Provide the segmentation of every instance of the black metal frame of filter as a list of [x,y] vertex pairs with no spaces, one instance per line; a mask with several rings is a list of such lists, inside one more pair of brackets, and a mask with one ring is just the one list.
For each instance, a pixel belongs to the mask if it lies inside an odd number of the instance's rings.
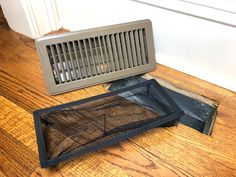
[[[158,83],[154,80],[149,80],[125,88],[107,93],[92,97],[81,100],[68,103],[48,108],[37,110],[33,112],[37,139],[38,149],[39,153],[40,165],[44,168],[57,165],[59,163],[81,155],[90,152],[98,150],[116,143],[129,138],[150,129],[167,124],[171,122],[175,122],[179,120],[179,119],[184,113],[169,96]],[[129,131],[122,134],[119,134],[110,140],[106,142],[97,142],[96,146],[92,146],[88,147],[59,156],[52,159],[48,159],[47,156],[45,140],[43,133],[40,116],[43,114],[46,114],[52,111],[55,111],[74,106],[95,100],[103,98],[120,94],[120,93],[128,91],[139,87],[143,87],[144,84],[148,85],[153,83],[155,90],[161,94],[165,99],[174,111],[173,113],[158,117],[159,118],[154,121],[137,128],[132,129]]]

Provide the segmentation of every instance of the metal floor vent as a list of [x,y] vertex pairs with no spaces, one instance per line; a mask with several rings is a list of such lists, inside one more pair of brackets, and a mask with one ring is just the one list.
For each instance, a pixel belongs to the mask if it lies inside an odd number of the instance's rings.
[[142,20],[133,22],[97,28],[86,30],[53,35],[43,37],[36,39],[36,47],[40,57],[41,64],[48,89],[50,94],[56,94],[101,83],[147,72],[154,69],[156,65],[151,20]]

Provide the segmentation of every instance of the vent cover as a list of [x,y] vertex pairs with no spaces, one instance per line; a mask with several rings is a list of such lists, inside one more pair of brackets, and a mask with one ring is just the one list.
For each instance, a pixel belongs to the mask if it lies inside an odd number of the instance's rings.
[[53,35],[42,37],[36,40],[36,44],[49,93],[52,94],[56,94],[101,83],[147,72],[154,69],[156,64],[153,40],[152,28],[150,20],[143,20],[141,21],[131,22],[122,24],[103,27],[80,31]]

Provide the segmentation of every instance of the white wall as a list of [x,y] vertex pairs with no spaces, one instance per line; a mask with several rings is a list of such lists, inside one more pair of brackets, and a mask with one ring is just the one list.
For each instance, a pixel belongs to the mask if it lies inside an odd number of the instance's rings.
[[[67,29],[74,31],[89,28],[147,18],[152,20],[153,26],[157,62],[224,87],[231,90],[236,91],[236,15],[232,13],[187,4],[174,0],[168,0],[164,1],[156,0],[142,0],[158,6],[162,6],[166,9],[143,4],[128,0],[101,0],[97,1],[91,0],[45,0],[0,0],[1,4],[7,7],[5,3],[20,2],[23,4],[27,2],[29,8],[25,10],[25,14],[28,14],[27,18],[23,17],[29,20],[33,13],[35,20],[31,20],[30,27],[27,27],[28,20],[20,22],[26,24],[26,29],[22,30],[19,26],[15,27],[13,22],[12,26],[16,31],[18,30],[24,34],[28,34],[27,30],[32,27],[34,23],[38,26],[36,31],[32,37],[40,36],[52,30],[58,29],[62,26]],[[11,15],[21,10],[14,9],[7,12],[11,13]],[[16,6],[12,6],[5,9],[11,9]],[[172,8],[175,12],[168,10]],[[17,17],[21,18],[22,13]],[[196,2],[197,0],[190,0]],[[234,10],[232,7],[230,10]]]
[[116,1],[108,0],[102,0],[98,1],[88,0],[84,1],[68,0],[66,2],[62,0],[57,0],[58,7],[59,11],[60,21],[64,28],[72,30],[78,30],[117,23],[146,18],[152,19],[155,40],[156,58],[157,62],[173,68],[208,81],[229,89],[236,91],[236,28],[202,19],[150,6],[145,5],[131,1],[123,0]]
[[53,31],[58,29],[62,26],[60,26],[57,12],[57,8],[54,0],[0,0],[0,4],[2,8],[4,14],[11,29],[12,29],[27,36],[32,38],[36,38],[45,34],[51,31]]
[[1,6],[4,14],[8,22],[9,26],[13,29],[17,29],[17,32],[21,33],[25,35],[31,34],[31,30],[32,30],[29,24],[25,8],[25,6],[22,2],[22,0],[15,0],[17,1],[11,0],[1,0]]

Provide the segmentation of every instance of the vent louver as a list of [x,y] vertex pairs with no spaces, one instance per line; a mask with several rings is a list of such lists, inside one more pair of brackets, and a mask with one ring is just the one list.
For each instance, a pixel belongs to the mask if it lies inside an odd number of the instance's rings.
[[48,88],[49,94],[56,94],[100,83],[118,79],[147,72],[155,68],[155,60],[153,40],[151,22],[148,20],[144,20],[122,24],[97,28],[87,30],[60,34],[42,37],[36,40],[36,45],[41,61],[42,67]]

